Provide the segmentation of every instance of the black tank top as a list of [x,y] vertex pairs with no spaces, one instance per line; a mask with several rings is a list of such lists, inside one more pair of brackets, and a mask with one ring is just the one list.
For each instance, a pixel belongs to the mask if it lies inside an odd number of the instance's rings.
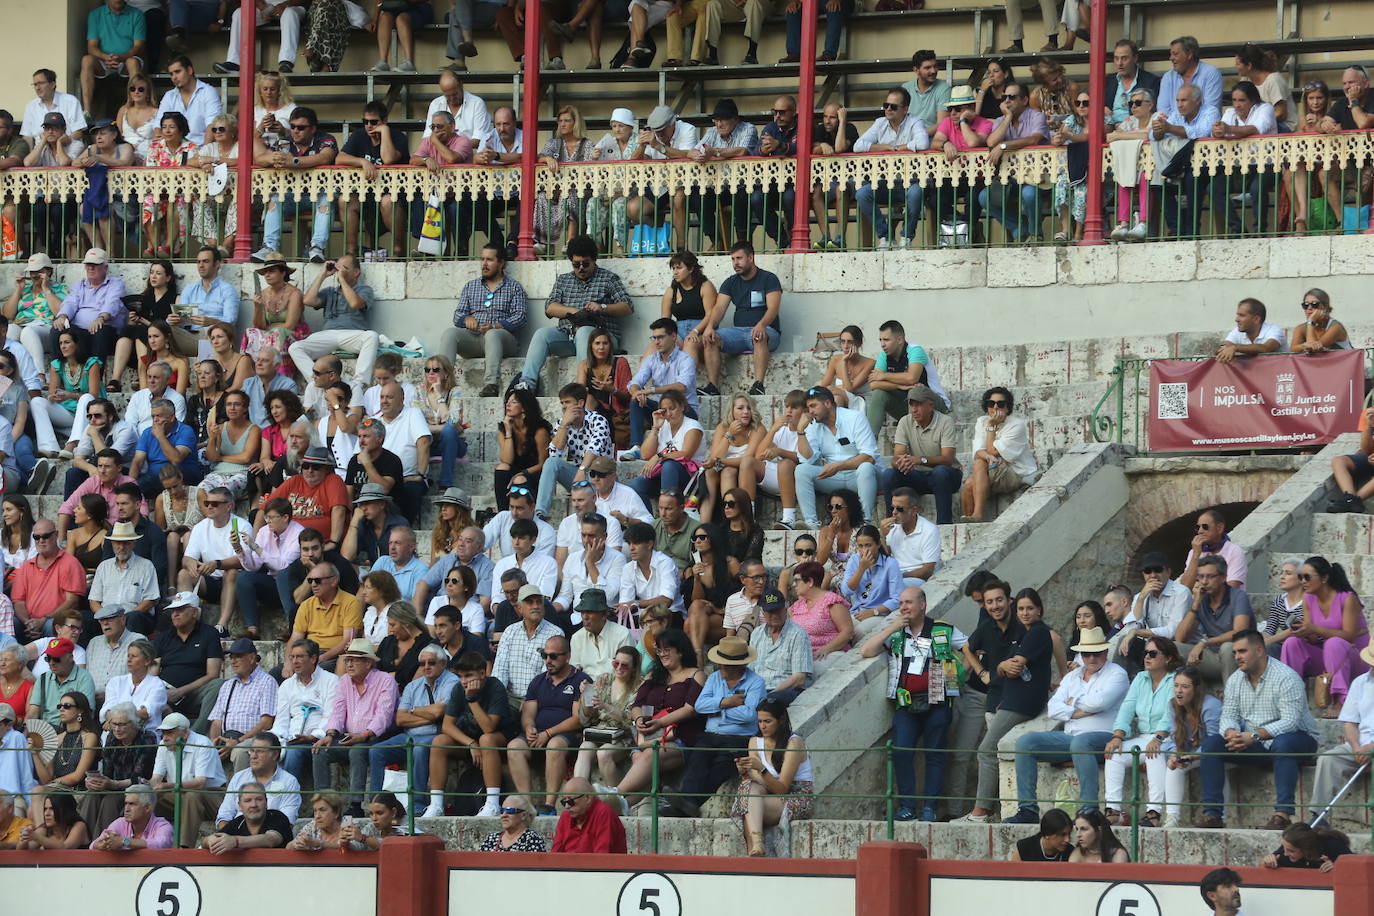
[[683,320],[687,319],[700,320],[705,317],[705,311],[702,300],[701,289],[699,285],[690,289],[684,289],[675,282],[671,285],[676,295],[671,308],[671,315],[676,320]]

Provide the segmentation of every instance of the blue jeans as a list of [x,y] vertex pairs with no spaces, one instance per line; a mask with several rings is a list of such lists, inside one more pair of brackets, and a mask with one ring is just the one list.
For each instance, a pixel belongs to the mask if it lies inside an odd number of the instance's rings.
[[[520,374],[527,383],[536,384],[548,356],[575,356],[579,360],[586,359],[590,338],[596,329],[588,326],[578,328],[574,340],[555,326],[545,326],[534,332],[528,345],[526,360]],[[612,332],[613,348],[619,346],[618,333]]]
[[536,512],[548,516],[557,483],[562,483],[565,489],[570,488],[579,465],[556,456],[550,456],[546,460],[539,476],[539,483],[535,506]]
[[266,602],[271,606],[275,601],[280,601],[279,580],[285,580],[284,571],[276,573],[263,569],[257,570],[240,570],[236,580],[235,590],[240,614],[246,627],[258,627],[260,618],[258,607],[259,600]]
[[[819,16],[826,20],[826,31],[824,45],[824,52],[833,58],[838,55],[840,42],[845,25],[853,10],[853,0],[843,0],[840,9],[834,13],[827,13],[824,2],[817,4]],[[799,8],[798,12],[786,14],[786,52],[788,56],[799,58],[802,32],[801,12]]]
[[893,756],[896,785],[900,805],[915,810],[919,800],[915,794],[914,761],[917,747],[922,750],[925,767],[924,798],[927,804],[934,806],[941,792],[946,761],[944,753],[930,753],[931,750],[943,750],[946,732],[952,720],[951,706],[947,701],[920,712],[913,712],[910,707],[895,709],[893,721]]
[[[31,436],[24,434],[15,437],[15,457],[21,476],[27,481],[36,463],[35,443]],[[64,494],[64,498],[70,495],[70,492]]]
[[[723,326],[717,328],[717,333],[720,339],[720,353],[731,355],[751,354],[754,350],[754,344],[752,336],[753,327]],[[780,344],[780,335],[777,330],[770,326],[764,329],[769,352],[775,352]]]
[[[905,210],[903,238],[909,241],[915,236],[917,225],[921,215],[921,207],[923,196],[923,188],[919,183],[906,188],[902,182],[895,182],[889,187],[885,187],[880,193],[890,209],[894,200],[901,195],[905,201]],[[866,182],[857,189],[856,197],[857,205],[861,216],[873,226],[876,239],[890,239],[888,219],[883,213],[879,204],[875,199],[875,192],[871,184]]]
[[881,490],[890,497],[897,488],[908,487],[921,494],[934,494],[937,513],[936,523],[942,525],[953,523],[952,498],[959,489],[962,479],[962,470],[946,465],[937,465],[926,471],[899,472],[894,468],[883,469]]
[[[281,762],[282,767],[292,774],[300,783],[304,784],[304,776],[311,768],[311,745],[299,745],[286,748],[282,751]],[[329,791],[328,787],[321,788],[317,787],[315,791]]]
[[1271,741],[1269,750],[1255,743],[1243,751],[1227,751],[1223,735],[1209,735],[1202,744],[1201,772],[1203,812],[1220,818],[1224,817],[1223,800],[1225,784],[1225,767],[1227,763],[1273,768],[1276,791],[1275,810],[1291,815],[1295,813],[1295,793],[1302,758],[1298,756],[1277,756],[1286,754],[1313,755],[1317,752],[1317,741],[1305,732],[1294,732],[1277,736]]
[[804,688],[784,688],[768,692],[766,700],[782,703],[784,705],[789,705],[803,692]]
[[204,32],[218,18],[218,0],[170,0],[169,17],[172,28],[192,32]]
[[1009,181],[996,181],[979,193],[979,203],[990,215],[1004,226],[1012,239],[1018,241],[1037,232],[1040,223],[1039,204],[1039,194],[1037,186],[1029,184],[1024,185]]
[[458,426],[452,422],[448,422],[442,428],[439,435],[439,443],[441,460],[439,486],[445,488],[454,485],[454,473],[456,462],[468,454],[468,445]]
[[289,216],[294,220],[301,207],[314,206],[310,243],[312,247],[325,248],[327,244],[331,225],[331,208],[328,198],[325,194],[319,195],[313,205],[296,199],[295,194],[287,194],[284,199],[279,199],[278,195],[272,195],[264,216],[264,247],[274,251],[280,251],[283,219]]
[[1062,731],[1024,733],[1017,739],[1015,764],[1018,802],[1021,807],[1038,810],[1036,794],[1037,784],[1037,763],[1042,762],[1053,764],[1072,762],[1079,780],[1082,801],[1085,806],[1096,807],[1100,799],[1098,759],[1103,749],[1112,736],[1112,732],[1092,732],[1070,735]]
[[430,747],[436,735],[414,736],[402,732],[389,738],[373,744],[369,752],[369,792],[374,793],[381,791],[384,771],[387,766],[405,763],[405,748],[407,741],[414,741],[410,766],[413,799],[420,799],[428,794]]
[[787,186],[780,196],[777,190],[771,189],[766,192],[757,186],[755,190],[750,194],[749,203],[751,218],[751,229],[754,222],[760,222],[764,228],[766,235],[775,241],[779,248],[786,248],[790,242],[791,226],[795,203],[795,191],[791,186]]
[[656,477],[638,476],[628,484],[641,498],[651,513],[655,507],[655,501],[662,489],[673,489],[681,491],[685,487],[691,476],[682,464],[674,460],[662,461],[662,472]]
[[824,464],[808,463],[798,464],[796,471],[796,487],[799,512],[803,520],[816,521],[816,495],[818,491],[829,494],[841,489],[855,490],[859,496],[865,518],[875,518],[878,478],[876,465],[871,462],[864,463],[856,470],[842,471],[823,479],[817,479],[817,475],[823,470]]

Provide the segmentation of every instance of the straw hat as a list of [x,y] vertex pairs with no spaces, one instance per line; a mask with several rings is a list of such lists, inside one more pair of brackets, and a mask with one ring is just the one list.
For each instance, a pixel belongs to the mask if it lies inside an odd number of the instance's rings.
[[1095,653],[1108,651],[1110,647],[1101,627],[1094,626],[1080,631],[1080,643],[1071,647],[1071,651],[1083,653]]

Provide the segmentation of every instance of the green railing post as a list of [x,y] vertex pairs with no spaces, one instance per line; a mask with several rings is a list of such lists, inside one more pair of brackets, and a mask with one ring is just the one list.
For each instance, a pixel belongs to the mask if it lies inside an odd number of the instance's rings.
[[658,806],[660,787],[660,755],[661,741],[657,739],[650,745],[652,766],[650,791],[651,809],[651,848],[654,853],[658,853],[660,848],[659,825],[659,813]]
[[1131,852],[1132,861],[1140,862],[1139,852],[1140,808],[1140,748],[1132,748],[1131,753]]
[[413,766],[413,752],[415,745],[413,737],[408,735],[405,746],[406,754],[405,761],[406,783],[406,795],[407,827],[409,835],[415,835],[415,816],[416,796],[414,782],[415,774]]
[[178,737],[175,743],[175,777],[173,823],[175,847],[180,847],[181,829],[183,814],[183,757],[186,743],[184,737]]
[[893,742],[889,740],[885,745],[886,755],[886,787],[885,791],[886,805],[886,832],[887,838],[890,842],[895,839],[895,812],[896,808],[895,785],[895,763],[893,755],[894,747]]

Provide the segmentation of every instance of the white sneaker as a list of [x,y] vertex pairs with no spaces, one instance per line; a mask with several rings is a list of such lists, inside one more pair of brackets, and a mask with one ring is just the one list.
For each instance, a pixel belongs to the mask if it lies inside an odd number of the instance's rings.
[[481,817],[500,817],[500,802],[498,798],[489,796],[486,802],[479,811],[476,816]]
[[372,72],[388,72],[392,69],[389,63],[384,60],[379,60],[371,69]]
[[442,803],[432,803],[418,816],[421,818],[434,818],[446,816]]
[[615,808],[621,816],[629,816],[629,806],[617,790],[602,784],[594,784],[593,789],[603,801]]
[[272,248],[264,247],[255,252],[250,256],[250,260],[254,262],[261,263],[265,262],[271,255],[275,253]]
[[1180,827],[1180,819],[1178,815],[1167,815],[1163,823],[1163,827],[1167,828]]
[[877,240],[876,247],[879,250],[886,250],[891,247],[891,243],[889,239],[884,237]]
[[1148,228],[1145,222],[1141,221],[1124,234],[1124,238],[1128,241],[1137,242],[1142,242],[1146,240],[1148,236]]
[[1110,240],[1119,242],[1123,241],[1128,230],[1126,223],[1121,223],[1114,228],[1110,234]]
[[324,250],[318,246],[313,245],[309,247],[306,258],[309,261],[313,263],[323,263],[325,260]]
[[972,823],[979,824],[986,824],[990,823],[990,815],[976,815],[971,812],[951,821],[951,823],[959,823],[968,824]]

